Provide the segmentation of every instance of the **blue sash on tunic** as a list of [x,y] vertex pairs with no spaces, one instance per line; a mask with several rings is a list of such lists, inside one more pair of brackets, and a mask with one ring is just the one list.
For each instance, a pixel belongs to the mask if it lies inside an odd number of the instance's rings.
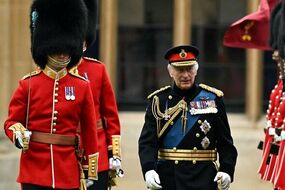
[[[183,129],[181,118],[177,119],[174,125],[172,126],[168,126],[171,127],[171,128],[166,135],[163,140],[161,149],[162,148],[166,149],[170,149],[177,146],[183,139],[185,135],[189,132],[200,116],[198,115],[191,115],[189,111],[187,111],[187,122],[185,132],[184,134]],[[210,92],[204,90],[200,90],[202,91],[191,101],[200,101],[203,97],[207,97],[208,99],[206,100],[214,100],[216,97],[216,95]]]

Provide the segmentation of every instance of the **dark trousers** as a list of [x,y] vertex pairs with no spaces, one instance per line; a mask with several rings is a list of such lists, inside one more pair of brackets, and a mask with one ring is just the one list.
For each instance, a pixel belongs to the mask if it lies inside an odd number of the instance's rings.
[[[62,189],[55,189],[51,187],[46,187],[32,184],[24,183],[21,184],[21,189],[24,190],[64,190]],[[80,190],[78,189],[68,189],[71,190]],[[65,190],[67,190],[66,188]]]
[[88,190],[107,190],[108,188],[108,171],[101,171],[103,172],[98,172],[98,180],[94,181],[94,184],[92,186],[88,187]]

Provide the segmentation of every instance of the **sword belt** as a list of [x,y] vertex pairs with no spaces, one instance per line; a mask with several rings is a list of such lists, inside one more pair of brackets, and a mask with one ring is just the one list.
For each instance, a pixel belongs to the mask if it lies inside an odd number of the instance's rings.
[[76,145],[76,136],[66,135],[55,134],[47,133],[42,132],[32,131],[31,139],[30,140],[34,142],[42,143],[47,144],[51,144],[67,146]]
[[161,160],[172,160],[191,161],[216,161],[217,159],[217,150],[196,150],[178,149],[159,149],[158,154],[158,159]]

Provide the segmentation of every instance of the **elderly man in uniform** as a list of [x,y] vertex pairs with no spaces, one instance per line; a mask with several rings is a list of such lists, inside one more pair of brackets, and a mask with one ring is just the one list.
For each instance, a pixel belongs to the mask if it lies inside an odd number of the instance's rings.
[[[145,122],[139,138],[139,156],[143,174],[148,188],[153,189],[178,190],[215,190],[218,188],[224,190],[229,189],[230,184],[233,180],[234,173],[237,156],[237,151],[233,142],[223,100],[223,92],[212,87],[202,84],[196,85],[195,78],[197,74],[198,66],[197,58],[199,51],[196,47],[188,45],[183,45],[169,49],[164,57],[169,61],[168,68],[169,74],[174,82],[172,86],[167,86],[156,91],[148,96],[149,102],[145,116]],[[218,157],[220,163],[215,163]]]
[[20,163],[19,175],[17,180],[21,185],[21,190],[34,190],[65,189],[74,190],[85,187],[84,184],[85,181],[81,163],[77,156],[78,138],[77,129],[80,123],[82,128],[80,136],[87,160],[88,168],[88,178],[92,180],[97,180],[98,157],[96,117],[90,84],[73,69],[69,69],[76,65],[81,60],[84,39],[87,28],[87,23],[86,6],[82,0],[34,0],[32,4],[30,17],[31,21],[30,27],[31,31],[32,56],[39,69],[29,74],[19,81],[19,85],[13,95],[9,107],[9,115],[4,125],[5,133],[18,148],[22,149]]
[[[106,70],[105,64],[96,59],[84,56],[77,67],[79,74],[90,82],[92,91],[96,115],[96,119],[98,135],[99,160],[98,165],[98,181],[93,181],[87,180],[87,184],[88,190],[107,190],[108,186],[114,185],[114,179],[117,173],[119,175],[121,171],[121,147],[120,124],[117,106],[115,96],[110,79]],[[97,4],[97,0],[84,0],[88,10],[88,27],[87,34],[85,38],[86,45],[84,54],[93,47],[96,37],[96,22],[98,14]]]

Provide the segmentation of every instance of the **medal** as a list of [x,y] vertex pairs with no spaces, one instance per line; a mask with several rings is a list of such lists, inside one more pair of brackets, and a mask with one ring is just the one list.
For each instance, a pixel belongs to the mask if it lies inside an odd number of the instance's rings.
[[65,87],[65,98],[66,100],[70,100],[71,99],[70,94],[70,92],[69,87]]
[[70,90],[71,94],[70,98],[72,101],[75,100],[75,87],[70,87]]
[[65,87],[65,99],[69,101],[69,100],[73,100],[71,101],[75,100],[75,87],[72,87],[69,86]]
[[85,72],[83,76],[86,80],[90,80],[88,78],[88,74]]

